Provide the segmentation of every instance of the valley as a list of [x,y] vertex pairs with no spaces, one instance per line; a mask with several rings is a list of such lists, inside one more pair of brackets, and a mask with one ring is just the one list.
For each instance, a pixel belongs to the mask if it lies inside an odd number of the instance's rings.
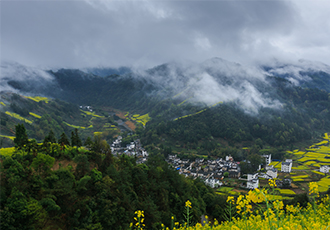
[[[0,111],[1,115],[0,152],[3,190],[0,196],[6,203],[5,215],[14,215],[15,222],[6,224],[21,227],[17,221],[37,228],[44,227],[69,229],[78,228],[95,228],[101,224],[107,228],[118,226],[126,230],[135,210],[144,210],[148,215],[147,226],[158,229],[162,219],[169,227],[172,214],[180,223],[184,221],[182,214],[185,200],[190,199],[194,205],[193,219],[196,223],[205,212],[220,221],[226,220],[226,197],[247,196],[252,188],[269,188],[269,179],[275,178],[277,185],[270,198],[283,201],[287,205],[309,202],[308,189],[311,182],[316,183],[321,196],[329,192],[330,179],[328,171],[329,159],[330,95],[326,85],[300,80],[303,87],[295,85],[294,81],[275,68],[247,73],[243,66],[238,66],[224,60],[214,59],[197,67],[199,73],[170,64],[161,65],[141,73],[126,72],[121,75],[98,76],[81,70],[63,69],[45,72],[52,80],[42,86],[13,78],[5,83],[13,90],[0,92]],[[328,74],[317,70],[301,72],[302,76],[306,75],[325,84]],[[7,197],[21,197],[24,202],[21,207],[28,215],[16,216],[14,202]],[[223,70],[223,64],[236,69],[234,74]],[[26,131],[20,143],[15,135],[22,135],[22,123]],[[30,206],[38,203],[40,211],[32,212]],[[271,156],[271,162],[266,164],[264,156]],[[284,165],[289,165],[290,171],[285,173]],[[75,203],[71,208],[67,203]]]

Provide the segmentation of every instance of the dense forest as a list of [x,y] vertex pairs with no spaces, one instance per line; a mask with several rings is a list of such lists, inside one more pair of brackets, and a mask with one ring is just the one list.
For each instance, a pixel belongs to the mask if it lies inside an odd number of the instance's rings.
[[161,155],[151,155],[146,164],[136,164],[136,159],[125,155],[114,157],[109,150],[109,146],[96,137],[89,145],[88,149],[78,148],[77,141],[69,141],[67,146],[63,144],[63,136],[55,144],[56,139],[51,132],[42,145],[37,145],[34,140],[29,140],[23,125],[17,125],[15,142],[17,151],[12,157],[3,157],[1,165],[1,227],[7,229],[41,229],[45,228],[78,229],[127,229],[133,218],[135,210],[144,210],[146,217],[146,227],[152,229],[159,228],[161,222],[169,226],[173,215],[176,221],[181,223],[184,219],[183,212],[185,203],[188,199],[193,202],[193,222],[198,222],[201,215],[206,214],[222,220],[225,200],[221,196],[217,196],[213,190],[201,181],[189,179],[181,176],[163,160]]
[[[164,150],[160,150],[158,154],[151,154],[145,164],[137,164],[135,158],[124,154],[118,157],[113,156],[106,141],[95,135],[93,140],[89,138],[84,147],[78,147],[83,144],[76,129],[69,140],[64,133],[57,139],[52,131],[47,135],[42,144],[37,144],[34,138],[29,140],[23,123],[16,127],[15,146],[15,153],[11,156],[1,156],[1,192],[0,197],[1,227],[7,229],[59,229],[127,229],[132,221],[136,210],[144,210],[146,229],[160,229],[162,225],[169,226],[173,225],[173,221],[185,224],[186,218],[184,214],[187,199],[192,203],[191,216],[191,225],[200,222],[201,216],[206,214],[211,218],[215,218],[220,222],[228,218],[226,197],[217,195],[214,190],[199,179],[193,179],[182,176],[164,160]],[[305,194],[296,196],[292,201],[283,201],[286,204],[306,206],[309,199]]]

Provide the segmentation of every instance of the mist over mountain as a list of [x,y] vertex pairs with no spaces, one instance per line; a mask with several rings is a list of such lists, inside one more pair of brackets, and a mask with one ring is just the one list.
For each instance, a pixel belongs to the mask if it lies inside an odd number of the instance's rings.
[[1,72],[0,81],[0,85],[1,91],[11,91],[19,93],[31,93],[29,94],[45,92],[52,87],[56,87],[56,82],[54,76],[50,74],[46,71],[41,69],[29,67],[20,64],[16,62],[6,61],[1,61],[0,68],[0,74]]
[[99,76],[104,77],[115,74],[120,75],[126,74],[131,72],[132,71],[131,68],[127,67],[112,68],[102,67],[97,67],[93,68],[86,68],[81,70],[87,73],[92,74]]
[[[75,69],[44,70],[28,67],[12,62],[1,62],[1,77],[0,81],[1,91],[9,91],[53,97],[77,103],[100,103],[108,97],[110,105],[122,107],[129,106],[144,98],[159,100],[170,99],[180,102],[190,103],[201,106],[209,106],[221,102],[229,102],[237,105],[248,113],[256,114],[260,108],[267,108],[280,109],[284,102],[277,90],[272,84],[273,79],[278,77],[289,81],[287,85],[321,89],[330,92],[330,67],[324,64],[307,61],[301,61],[292,64],[276,61],[270,65],[246,66],[219,58],[213,58],[200,63],[182,63],[174,62],[163,64],[147,70],[135,69],[130,69],[126,67],[116,68],[91,68],[79,70]],[[120,103],[114,102],[120,98]]]
[[[218,58],[212,58],[201,63],[185,62],[170,62],[148,69],[131,69],[123,74],[111,74],[112,68],[96,68],[92,70],[80,69],[66,69],[42,70],[28,67],[15,63],[5,62],[1,63],[1,91],[12,91],[19,94],[55,98],[74,104],[79,111],[79,105],[89,105],[104,108],[127,111],[131,114],[148,114],[151,118],[141,135],[141,140],[148,144],[161,144],[164,139],[183,142],[183,146],[190,143],[195,149],[199,147],[198,142],[212,142],[212,148],[218,145],[212,137],[227,139],[237,142],[250,141],[259,138],[272,145],[281,145],[309,139],[313,136],[313,132],[324,132],[330,125],[330,75],[329,66],[323,64],[304,61],[293,63],[285,63],[275,62],[268,65],[248,66]],[[21,104],[21,109],[14,105],[10,107],[0,107],[3,112],[7,111],[11,112],[24,110],[28,111],[29,107]],[[98,71],[103,76],[97,76]],[[175,144],[171,142],[169,146]]]
[[172,91],[174,96],[192,103],[199,104],[201,103],[207,106],[220,102],[234,102],[247,111],[256,113],[260,107],[279,108],[281,104],[273,95],[272,99],[269,94],[271,87],[266,78],[265,72],[261,68],[255,67],[245,66],[218,58],[213,58],[201,63],[194,63],[179,65],[176,63],[171,63],[158,66],[143,73],[139,75],[150,81],[155,85],[161,86],[162,89]]

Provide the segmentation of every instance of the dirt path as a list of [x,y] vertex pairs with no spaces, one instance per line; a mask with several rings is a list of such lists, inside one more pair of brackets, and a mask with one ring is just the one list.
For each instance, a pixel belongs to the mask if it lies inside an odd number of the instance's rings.
[[55,171],[61,168],[64,168],[69,166],[70,164],[73,168],[74,169],[75,169],[77,165],[75,162],[67,160],[59,160],[61,161],[56,160],[52,168],[50,169],[53,171]]
[[132,121],[126,121],[125,124],[133,131],[135,131],[136,126],[135,125]]

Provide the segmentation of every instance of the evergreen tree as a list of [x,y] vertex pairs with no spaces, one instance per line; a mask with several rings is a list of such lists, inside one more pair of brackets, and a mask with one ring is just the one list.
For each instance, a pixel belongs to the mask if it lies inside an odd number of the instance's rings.
[[77,127],[75,130],[71,132],[71,145],[74,146],[80,147],[82,144],[82,142],[80,138],[79,139],[78,131]]
[[28,137],[26,133],[26,130],[23,124],[19,124],[15,126],[15,130],[16,128],[14,143],[16,148],[21,149],[27,144],[29,143]]
[[87,138],[84,143],[85,148],[86,147],[90,150],[92,148],[93,142],[91,138],[92,137],[87,137]]
[[43,144],[44,142],[44,144],[49,142],[53,143],[57,143],[55,135],[53,131],[54,130],[50,130],[49,134],[45,137]]
[[82,146],[82,142],[78,134],[78,130],[76,127],[75,132],[76,144],[78,147]]
[[61,135],[59,140],[58,141],[59,144],[68,145],[70,145],[70,141],[69,140],[65,133],[63,132]]
[[76,143],[74,131],[71,131],[71,146],[76,146]]

